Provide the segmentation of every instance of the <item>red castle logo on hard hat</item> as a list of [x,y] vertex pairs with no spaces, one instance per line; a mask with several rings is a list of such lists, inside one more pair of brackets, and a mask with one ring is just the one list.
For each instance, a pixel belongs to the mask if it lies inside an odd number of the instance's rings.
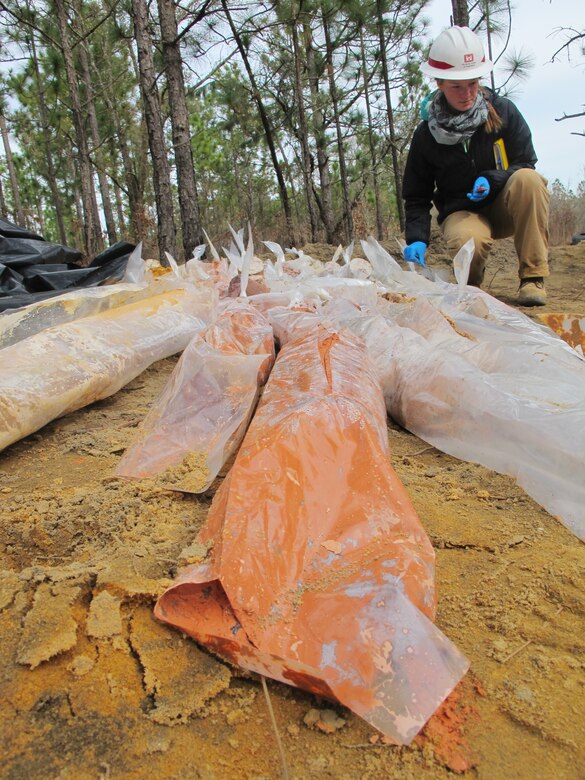
[[474,55],[473,53],[469,53],[464,55],[464,63],[472,63],[474,60]]

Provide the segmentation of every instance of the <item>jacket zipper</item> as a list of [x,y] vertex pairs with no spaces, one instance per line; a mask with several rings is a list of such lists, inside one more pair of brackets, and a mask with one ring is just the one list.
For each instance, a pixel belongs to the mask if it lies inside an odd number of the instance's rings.
[[476,166],[474,157],[470,150],[471,145],[470,140],[472,139],[467,139],[462,142],[465,154],[469,157],[473,167],[474,175],[476,172]]

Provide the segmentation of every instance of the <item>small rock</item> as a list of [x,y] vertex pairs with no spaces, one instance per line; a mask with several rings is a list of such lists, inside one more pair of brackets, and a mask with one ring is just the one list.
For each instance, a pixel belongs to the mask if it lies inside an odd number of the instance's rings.
[[518,686],[516,689],[516,693],[517,697],[523,701],[531,703],[534,699],[534,694],[532,690],[526,686]]
[[88,656],[84,655],[77,655],[67,667],[70,672],[79,678],[92,670],[95,664],[94,660]]
[[112,595],[107,591],[103,591],[92,598],[87,623],[87,632],[89,636],[97,638],[108,638],[122,633],[122,624],[120,612],[120,599]]
[[202,562],[206,558],[209,551],[209,547],[200,543],[194,542],[179,553],[178,562],[181,566]]
[[150,739],[147,745],[146,750],[147,754],[159,753],[163,753],[169,750],[170,745],[170,741],[166,736],[159,735]]
[[231,711],[227,713],[226,717],[226,721],[228,725],[233,726],[238,724],[245,723],[249,718],[249,709],[237,709]]
[[307,765],[311,772],[317,774],[322,773],[328,769],[328,761],[327,757],[323,756],[318,756],[308,760]]
[[336,712],[330,709],[318,710],[313,708],[307,712],[304,718],[304,722],[308,727],[317,729],[325,733],[331,734],[344,726],[346,722],[343,718],[339,717]]

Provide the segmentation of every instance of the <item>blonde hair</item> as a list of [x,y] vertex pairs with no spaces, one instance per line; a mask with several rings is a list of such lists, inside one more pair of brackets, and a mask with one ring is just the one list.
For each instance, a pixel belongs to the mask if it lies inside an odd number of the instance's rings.
[[488,98],[487,92],[484,87],[479,87],[484,97],[488,110],[488,115],[484,127],[485,133],[494,133],[500,131],[504,122]]
[[[503,127],[503,121],[502,119],[488,98],[488,93],[485,87],[480,86],[479,88],[485,100],[488,111],[488,115],[484,126],[484,130],[487,134],[498,132]],[[437,86],[441,86],[445,79],[439,78],[435,79]]]

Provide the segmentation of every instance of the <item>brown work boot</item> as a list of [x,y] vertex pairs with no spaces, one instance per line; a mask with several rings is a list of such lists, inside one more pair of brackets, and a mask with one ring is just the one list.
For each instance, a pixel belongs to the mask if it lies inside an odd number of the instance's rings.
[[523,306],[538,306],[545,305],[547,300],[547,296],[544,284],[544,279],[540,277],[521,279],[518,297],[518,303]]

